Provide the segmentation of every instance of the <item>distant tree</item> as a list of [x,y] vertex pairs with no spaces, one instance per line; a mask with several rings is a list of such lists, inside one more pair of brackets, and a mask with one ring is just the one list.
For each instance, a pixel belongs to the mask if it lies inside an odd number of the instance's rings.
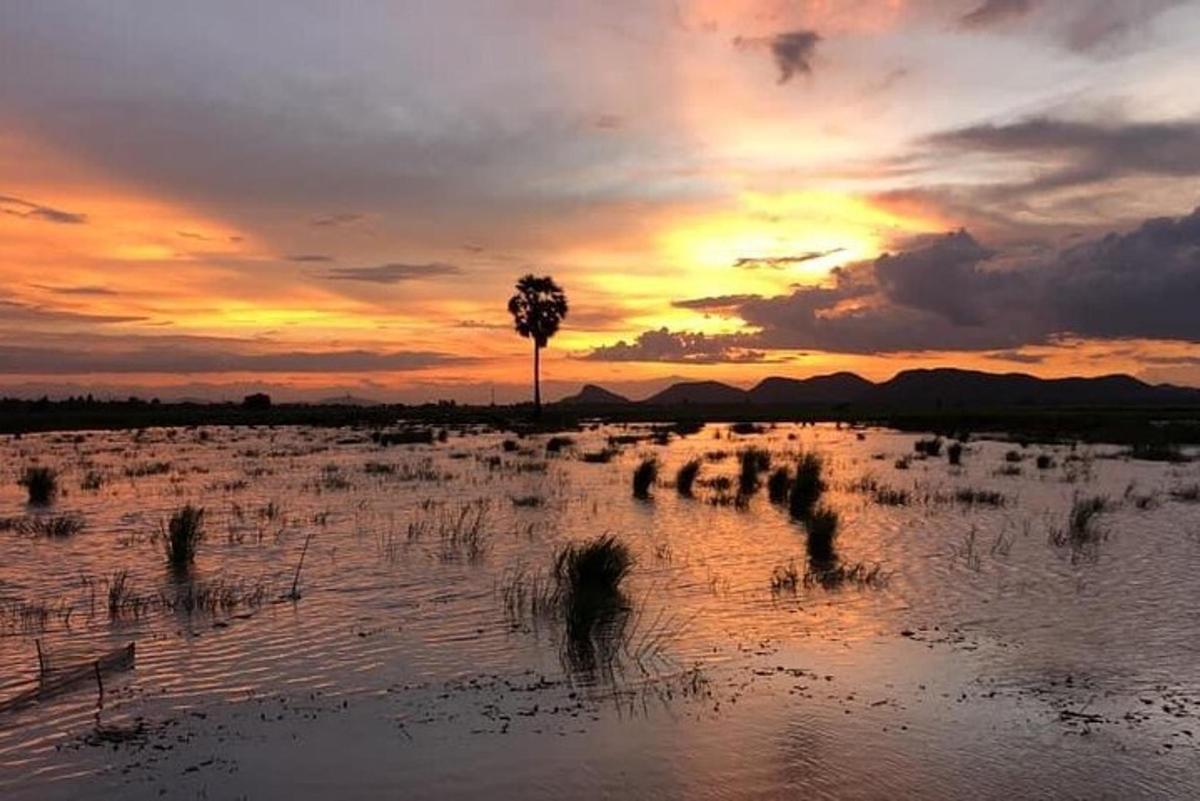
[[513,317],[515,330],[523,337],[532,339],[534,344],[534,395],[535,413],[540,415],[541,409],[540,386],[540,351],[554,335],[568,312],[568,302],[563,290],[550,276],[538,277],[528,273],[516,283],[516,292],[508,301],[508,310]]
[[269,409],[272,404],[271,398],[268,394],[262,393],[254,393],[244,397],[242,405],[247,409]]

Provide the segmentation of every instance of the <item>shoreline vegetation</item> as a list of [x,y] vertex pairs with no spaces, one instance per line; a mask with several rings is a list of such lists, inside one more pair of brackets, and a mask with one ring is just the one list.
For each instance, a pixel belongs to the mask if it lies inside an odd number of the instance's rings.
[[1019,442],[1102,442],[1154,450],[1158,446],[1200,444],[1200,405],[1048,407],[986,407],[928,406],[888,408],[852,404],[816,405],[679,404],[675,405],[623,404],[547,404],[538,418],[531,403],[497,406],[442,403],[418,405],[388,404],[370,405],[285,403],[262,407],[234,403],[156,402],[133,399],[122,401],[24,400],[0,398],[0,434],[208,426],[295,426],[389,428],[401,425],[434,427],[476,425],[523,433],[578,430],[594,423],[690,424],[713,423],[838,423],[850,426],[879,426],[907,432],[928,432],[960,440],[979,433],[1004,434]]

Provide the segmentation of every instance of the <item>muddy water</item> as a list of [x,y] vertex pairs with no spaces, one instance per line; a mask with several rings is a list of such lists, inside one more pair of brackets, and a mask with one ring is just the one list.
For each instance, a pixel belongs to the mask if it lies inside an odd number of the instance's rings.
[[[452,432],[445,443],[380,447],[359,431],[294,429],[221,429],[31,436],[0,441],[0,696],[0,703],[37,683],[37,644],[52,668],[71,667],[134,641],[135,668],[106,675],[102,708],[94,681],[0,716],[0,792],[5,798],[270,797],[642,797],[717,798],[957,796],[1194,797],[1200,794],[1200,618],[1200,505],[1171,495],[1200,481],[1198,463],[1174,465],[1120,459],[1113,447],[1024,449],[999,441],[970,442],[960,468],[938,458],[911,459],[915,437],[888,431],[785,426],[745,437],[711,425],[692,437],[628,443],[606,464],[580,458],[640,429],[603,428],[583,433],[559,453],[546,453],[547,437],[528,437],[506,451],[501,433]],[[632,614],[612,662],[591,670],[565,659],[560,623],[509,609],[513,590],[545,574],[559,545],[608,532],[621,537],[637,558],[626,588]],[[807,566],[805,530],[760,491],[740,506],[708,481],[738,475],[737,452],[751,446],[769,449],[774,464],[792,464],[800,450],[816,450],[826,464],[827,503],[839,513],[838,564],[880,570],[869,584],[772,586],[772,575]],[[160,533],[171,513],[188,502],[205,507],[206,535],[187,578],[168,571]],[[1083,549],[1050,544],[1077,497],[1107,497],[1096,541]],[[63,492],[49,511],[27,508],[15,474],[34,461],[58,468]],[[629,480],[638,461],[652,454],[662,467],[650,501],[633,499]],[[43,536],[32,521],[66,513],[82,519],[84,530],[62,539]],[[694,499],[677,496],[672,481],[677,467],[695,456],[704,459]],[[188,612],[178,594],[216,589],[224,603]],[[122,570],[128,575],[124,603],[110,613],[107,590]],[[956,501],[963,488],[1001,494],[1001,505]],[[906,492],[905,505],[880,503],[882,488]]]

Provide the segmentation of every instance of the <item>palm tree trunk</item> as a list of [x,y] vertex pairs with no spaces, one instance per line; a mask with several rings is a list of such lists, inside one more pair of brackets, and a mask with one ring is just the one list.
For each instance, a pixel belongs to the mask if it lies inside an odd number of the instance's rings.
[[540,417],[541,411],[540,382],[540,348],[535,339],[534,346],[534,393],[535,415]]

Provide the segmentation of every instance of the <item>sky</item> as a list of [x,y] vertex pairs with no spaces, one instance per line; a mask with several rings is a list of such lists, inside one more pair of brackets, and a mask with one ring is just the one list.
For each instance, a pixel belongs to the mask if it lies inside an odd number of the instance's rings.
[[145,0],[8,0],[0,5],[0,395],[78,394],[235,398],[253,389],[305,400],[345,394],[381,400],[512,400],[528,396],[533,344],[514,334],[505,304],[521,274],[551,275],[566,289],[571,311],[541,359],[547,396],[555,398],[591,382],[640,397],[675,379],[716,379],[747,387],[770,374],[800,377],[850,369],[876,381],[912,367],[949,366],[1050,376],[1130,373],[1148,381],[1200,385],[1200,92],[1196,92],[1200,0],[476,0],[398,1],[230,0],[175,4]]

